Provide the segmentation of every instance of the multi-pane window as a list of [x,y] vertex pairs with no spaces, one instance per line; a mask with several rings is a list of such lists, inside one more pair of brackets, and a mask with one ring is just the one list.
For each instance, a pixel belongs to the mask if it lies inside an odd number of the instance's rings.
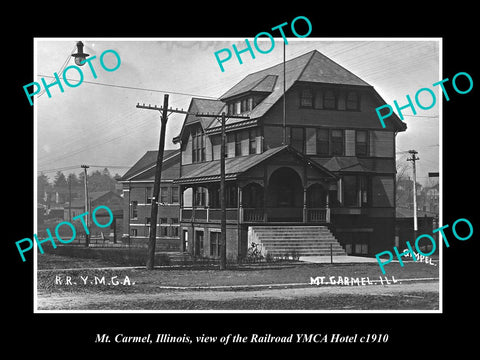
[[180,236],[179,235],[179,229],[178,222],[178,218],[171,218],[171,224],[172,222],[171,231],[171,236],[176,237]]
[[368,131],[364,130],[357,130],[356,133],[356,143],[355,147],[356,155],[359,156],[367,156],[368,154]]
[[336,99],[335,94],[333,90],[327,90],[324,92],[323,101],[323,105],[324,109],[335,109],[336,107]]
[[331,154],[335,156],[336,155],[343,155],[344,153],[344,145],[343,130],[333,129],[331,131]]
[[241,101],[237,101],[235,104],[235,114],[241,114],[242,111],[241,106]]
[[172,203],[177,204],[179,203],[179,188],[177,187],[173,187],[171,188],[172,192]]
[[312,90],[308,89],[304,89],[301,91],[300,102],[300,106],[303,107],[313,107],[313,94]]
[[236,144],[236,137],[235,133],[228,133],[226,138],[225,147],[225,151],[226,157],[234,157],[236,156],[235,152],[236,150],[236,146],[229,146],[229,144]]
[[292,127],[291,130],[291,146],[297,150],[298,151],[303,153],[304,152],[305,144],[305,135],[304,128],[300,128]]
[[358,175],[346,175],[342,177],[343,197],[343,202],[345,206],[358,207],[363,207],[367,206],[368,202],[368,185],[366,176]]
[[358,94],[356,92],[352,91],[351,91],[347,93],[346,102],[346,109],[349,110],[358,110],[359,108]]
[[161,187],[160,192],[160,203],[164,203],[165,204],[169,203],[169,188],[167,187]]
[[147,187],[145,190],[146,194],[146,204],[151,204],[152,202],[152,195],[153,197],[152,189],[151,187]]
[[138,201],[132,201],[131,204],[131,214],[130,218],[133,219],[137,219],[138,217]]
[[160,236],[161,236],[165,237],[168,236],[168,219],[166,218],[160,218]]
[[242,155],[241,142],[241,134],[240,132],[236,132],[235,134],[234,132],[235,138],[235,156],[239,156]]
[[210,256],[215,257],[221,256],[220,255],[221,237],[221,233],[219,232],[210,232]]
[[201,207],[207,206],[206,205],[206,199],[207,189],[204,187],[197,187],[195,188],[194,197],[194,206]]
[[344,205],[348,207],[349,206],[356,207],[358,206],[357,183],[357,177],[353,175],[353,176],[348,175],[350,176],[343,176],[342,180],[343,192],[343,199]]
[[254,101],[253,97],[247,97],[228,104],[228,114],[233,115],[237,115],[250,111],[254,108]]
[[257,150],[257,143],[256,139],[258,134],[258,128],[253,128],[249,130],[249,154],[256,154]]
[[205,161],[205,136],[201,129],[199,127],[196,132],[192,134],[192,161],[195,162],[200,162]]
[[317,148],[316,146],[316,151],[318,155],[329,155],[329,130],[327,129],[317,129],[316,136],[316,142]]

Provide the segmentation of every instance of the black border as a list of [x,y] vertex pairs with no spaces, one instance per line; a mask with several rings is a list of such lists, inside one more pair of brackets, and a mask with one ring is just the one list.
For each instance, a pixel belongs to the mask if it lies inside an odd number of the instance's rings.
[[[162,5],[138,7],[119,3],[103,12],[100,8],[77,4],[68,19],[62,15],[29,9],[29,15],[22,13],[22,33],[8,38],[3,46],[8,48],[7,64],[8,98],[13,95],[14,103],[4,102],[6,130],[3,145],[7,163],[4,169],[3,191],[5,197],[3,254],[7,261],[4,271],[4,295],[8,303],[5,311],[12,320],[7,323],[7,346],[18,351],[27,346],[34,351],[45,352],[57,359],[65,349],[77,354],[94,354],[102,350],[121,352],[128,347],[142,352],[152,350],[161,357],[168,356],[163,350],[174,349],[185,351],[195,346],[153,346],[110,344],[94,344],[96,333],[139,335],[143,333],[167,332],[178,335],[188,334],[192,336],[204,334],[221,336],[230,333],[250,334],[331,333],[351,334],[358,333],[389,333],[389,343],[370,345],[305,344],[300,348],[319,352],[325,349],[353,349],[374,355],[374,351],[381,351],[382,356],[388,356],[387,348],[406,355],[430,356],[451,345],[460,344],[465,350],[475,344],[474,329],[467,327],[476,311],[474,257],[478,248],[477,239],[478,216],[471,205],[476,205],[476,113],[474,109],[478,92],[476,82],[478,78],[474,20],[469,18],[475,10],[458,7],[461,23],[449,17],[446,11],[421,13],[419,9],[403,3],[374,11],[363,8],[347,10],[344,5],[329,10],[319,3],[308,11],[305,4],[275,4],[276,9],[254,10],[245,4],[224,4],[214,13],[205,2],[197,11],[181,9],[167,9]],[[33,314],[33,255],[23,264],[13,242],[33,234],[33,111],[26,101],[22,87],[33,79],[33,37],[40,37],[140,37],[250,37],[301,15],[308,17],[314,27],[310,37],[443,37],[444,76],[450,79],[460,71],[468,72],[474,80],[473,90],[465,95],[450,93],[450,102],[443,101],[444,116],[443,131],[443,224],[451,224],[459,218],[469,218],[475,229],[473,238],[463,242],[450,238],[450,248],[444,248],[444,314],[434,314],[169,314]],[[245,345],[225,346],[217,344],[211,356],[226,351],[243,351]],[[256,345],[256,349],[266,348],[269,355],[273,350],[286,351],[287,345]],[[131,7],[124,15],[117,7]],[[211,346],[199,345],[197,350],[208,350]]]

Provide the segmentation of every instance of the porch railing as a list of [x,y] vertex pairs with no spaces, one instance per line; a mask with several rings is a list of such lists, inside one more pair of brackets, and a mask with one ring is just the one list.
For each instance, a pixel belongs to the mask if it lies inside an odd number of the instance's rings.
[[[238,221],[241,223],[248,222],[257,223],[271,221],[275,221],[275,214],[278,218],[278,214],[283,212],[288,219],[289,209],[291,214],[295,215],[295,219],[302,219],[301,209],[294,208],[295,212],[288,208],[269,208],[265,209],[261,208],[227,208],[226,213],[227,221]],[[193,208],[184,208],[180,210],[181,212],[181,221],[188,221],[195,220],[212,221],[216,222],[221,220],[221,209],[201,208],[191,209]],[[330,208],[307,208],[305,213],[303,211],[303,222],[321,222],[330,223]]]
[[307,222],[325,222],[329,223],[330,221],[330,208],[307,208]]

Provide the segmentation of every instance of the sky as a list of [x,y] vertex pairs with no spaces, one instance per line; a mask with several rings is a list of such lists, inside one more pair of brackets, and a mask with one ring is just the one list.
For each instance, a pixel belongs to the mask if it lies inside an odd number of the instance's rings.
[[[51,97],[46,93],[35,97],[37,168],[53,180],[56,170],[79,173],[81,164],[91,165],[89,171],[100,170],[107,166],[111,173],[123,175],[146,151],[158,149],[160,122],[160,112],[136,108],[137,103],[162,105],[164,94],[169,93],[169,107],[187,110],[192,97],[218,98],[248,74],[281,63],[283,59],[283,38],[277,38],[273,50],[265,55],[255,51],[255,60],[247,52],[242,55],[243,65],[234,57],[223,64],[225,71],[221,71],[214,55],[216,51],[237,45],[238,49],[245,49],[245,40],[241,38],[167,38],[163,39],[115,38],[35,38],[35,81],[40,82],[42,77],[48,85],[54,73],[74,63],[71,53],[76,52],[76,42],[80,40],[84,43],[84,52],[97,57],[91,61],[96,73],[96,79],[87,65],[82,66],[83,82],[76,87],[64,86],[64,93],[55,85],[50,88]],[[405,106],[407,93],[412,99],[420,88],[432,88],[438,101],[430,110],[417,109],[416,116],[409,108],[403,111],[408,130],[397,135],[396,151],[398,164],[404,164],[410,149],[418,150],[417,181],[425,185],[428,180],[428,172],[439,172],[441,110],[440,106],[441,90],[431,85],[447,76],[441,75],[441,42],[437,39],[412,38],[404,39],[378,38],[350,39],[312,38],[289,38],[285,50],[287,60],[315,49],[322,53],[373,86],[387,103],[393,105],[393,100]],[[166,149],[178,148],[171,139],[179,134],[185,115],[173,114],[168,119],[166,134]],[[107,50],[115,50],[122,61],[116,71],[105,71],[100,64],[100,55]],[[118,61],[112,53],[105,53],[103,60],[106,68],[114,68]],[[67,79],[79,79],[78,71],[71,69],[67,71]],[[431,101],[425,93],[419,98],[425,105]],[[258,43],[261,48],[268,49],[271,42],[267,39],[267,43]],[[407,174],[412,175],[409,167]]]

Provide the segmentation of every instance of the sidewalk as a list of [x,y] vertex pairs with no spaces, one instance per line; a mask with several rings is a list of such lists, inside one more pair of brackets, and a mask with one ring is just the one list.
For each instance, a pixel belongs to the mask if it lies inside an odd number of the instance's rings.
[[[376,258],[361,257],[355,256],[333,256],[333,264],[338,263],[336,264],[343,263],[341,264],[352,263],[350,264],[359,263],[377,263]],[[331,256],[300,256],[299,261],[311,263],[328,263],[328,264],[332,262]]]

